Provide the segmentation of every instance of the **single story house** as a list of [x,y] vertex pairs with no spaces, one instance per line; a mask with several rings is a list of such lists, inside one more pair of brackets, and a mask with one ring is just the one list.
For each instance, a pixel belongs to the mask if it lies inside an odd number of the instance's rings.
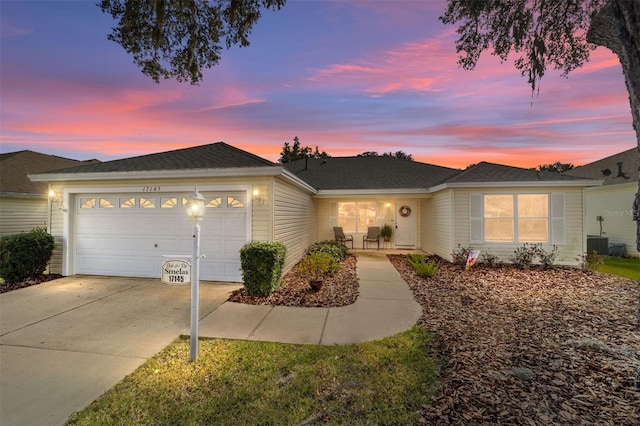
[[523,243],[541,243],[546,247],[559,246],[559,263],[576,265],[576,257],[585,251],[584,188],[601,185],[601,181],[481,162],[463,171],[455,169],[389,157],[341,157],[300,160],[282,166],[219,141],[213,144],[31,175],[35,182],[46,182],[62,203],[50,211],[51,231],[64,239],[61,262],[51,267],[64,275],[83,274],[159,277],[163,255],[191,255],[192,229],[184,207],[195,186],[205,198],[207,207],[202,224],[201,251],[207,257],[201,261],[201,278],[207,280],[241,281],[239,250],[245,243],[253,241],[281,241],[287,248],[286,269],[295,264],[313,242],[334,238],[333,226],[342,226],[346,234],[354,235],[355,248],[362,248],[362,238],[369,226],[393,225],[394,235],[385,248],[421,250],[447,258],[458,245],[488,251],[506,260]]
[[[638,187],[638,173],[640,169],[640,163],[638,147],[630,149],[574,169],[564,173],[570,176],[576,176],[602,180],[604,185],[585,188],[585,223],[589,248],[599,248],[598,240],[603,241],[604,246],[602,251],[606,253],[612,244],[624,244],[628,255],[636,257],[640,256],[636,243],[636,223],[633,219],[633,203]],[[592,239],[595,244],[589,244]]]

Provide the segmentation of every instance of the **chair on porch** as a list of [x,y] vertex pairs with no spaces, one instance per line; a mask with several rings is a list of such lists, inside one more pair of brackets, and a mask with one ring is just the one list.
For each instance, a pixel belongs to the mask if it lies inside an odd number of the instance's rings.
[[380,245],[380,227],[368,227],[368,230],[367,235],[363,236],[363,249],[367,249],[367,243],[376,242],[377,244],[377,248],[379,251]]
[[346,242],[350,241],[351,242],[352,250],[353,248],[353,236],[351,235],[345,235],[342,227],[333,227],[334,231],[335,241],[339,242],[344,245],[346,246]]

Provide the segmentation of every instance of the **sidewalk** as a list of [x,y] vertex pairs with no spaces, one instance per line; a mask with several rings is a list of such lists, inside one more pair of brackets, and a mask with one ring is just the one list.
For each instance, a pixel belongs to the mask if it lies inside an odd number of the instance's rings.
[[[229,302],[224,303],[200,321],[199,328],[199,336],[206,338],[222,338],[302,344],[318,344],[327,345],[356,343],[374,340],[393,335],[411,328],[418,320],[422,312],[421,306],[414,300],[412,292],[383,252],[373,251],[357,251],[357,271],[360,293],[356,302],[349,306],[333,308],[306,308],[275,306],[260,306]],[[183,334],[188,336],[191,330],[187,329]]]

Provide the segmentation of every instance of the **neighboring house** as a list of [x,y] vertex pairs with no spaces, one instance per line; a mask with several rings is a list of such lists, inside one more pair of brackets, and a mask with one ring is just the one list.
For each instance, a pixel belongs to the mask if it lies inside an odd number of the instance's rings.
[[356,248],[362,248],[362,238],[369,226],[393,225],[395,235],[385,248],[420,249],[447,258],[458,245],[490,251],[506,260],[524,242],[542,242],[548,249],[556,243],[560,249],[559,263],[576,264],[576,256],[585,251],[583,220],[583,191],[585,187],[600,185],[600,181],[485,163],[481,163],[464,171],[389,157],[358,157],[310,159],[279,165],[221,142],[208,145],[78,167],[30,176],[34,181],[48,182],[63,202],[63,208],[51,211],[52,229],[59,231],[65,242],[62,262],[55,266],[63,275],[86,274],[159,277],[162,255],[191,255],[192,231],[184,207],[195,186],[205,196],[207,209],[202,223],[201,252],[207,256],[201,262],[201,278],[208,280],[241,281],[239,249],[249,241],[281,241],[287,248],[286,269],[295,264],[313,242],[333,238],[333,226],[342,226],[345,232],[353,235]]
[[635,195],[638,190],[638,174],[640,163],[638,149],[634,148],[574,169],[564,173],[570,176],[579,176],[603,181],[603,185],[598,187],[590,187],[585,190],[586,206],[585,217],[586,231],[587,235],[592,236],[605,237],[608,244],[625,244],[627,253],[632,256],[640,256],[636,244],[636,223],[633,219],[632,209]]

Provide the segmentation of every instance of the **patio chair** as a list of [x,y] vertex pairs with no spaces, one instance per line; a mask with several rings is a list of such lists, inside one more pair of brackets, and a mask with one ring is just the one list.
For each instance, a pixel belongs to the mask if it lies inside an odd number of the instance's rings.
[[351,235],[345,235],[342,227],[333,227],[334,231],[335,241],[339,242],[346,246],[346,242],[350,241],[351,242],[352,250],[353,248],[353,236]]
[[380,227],[368,227],[368,231],[366,236],[363,236],[363,249],[367,248],[366,244],[368,243],[375,242],[377,243],[377,248],[379,251],[380,245]]

